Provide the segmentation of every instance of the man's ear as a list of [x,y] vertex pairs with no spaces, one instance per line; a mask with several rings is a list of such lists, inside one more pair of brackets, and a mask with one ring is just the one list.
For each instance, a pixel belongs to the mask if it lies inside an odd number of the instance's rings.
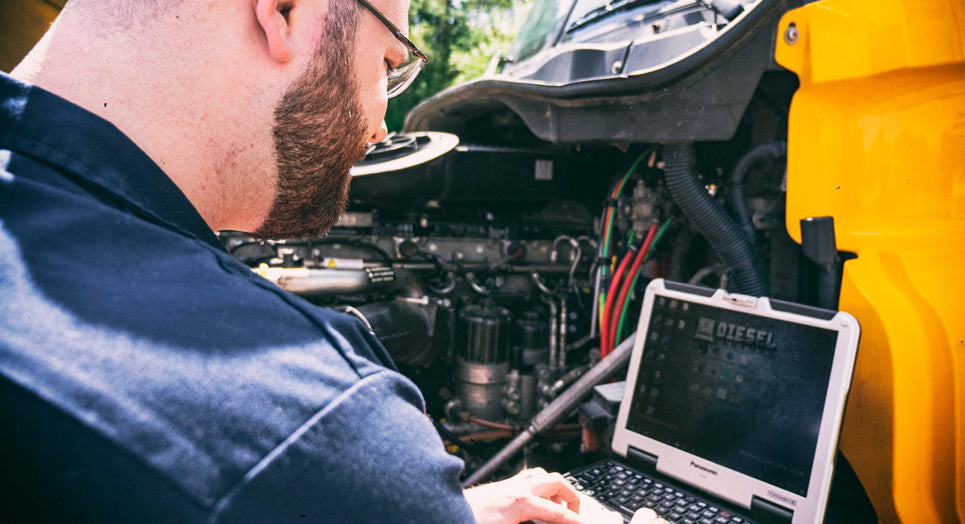
[[274,60],[280,63],[286,63],[292,59],[292,51],[290,13],[294,3],[294,0],[255,0],[254,3],[256,19],[266,39],[269,53]]

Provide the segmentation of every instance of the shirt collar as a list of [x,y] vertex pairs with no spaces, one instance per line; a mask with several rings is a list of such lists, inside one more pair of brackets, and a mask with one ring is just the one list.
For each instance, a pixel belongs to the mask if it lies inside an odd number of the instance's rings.
[[143,217],[163,225],[171,226],[223,251],[223,246],[187,198],[167,175],[135,144],[110,122],[43,89],[25,84],[0,72],[0,147],[39,159],[58,168],[81,183],[91,184],[123,201]]

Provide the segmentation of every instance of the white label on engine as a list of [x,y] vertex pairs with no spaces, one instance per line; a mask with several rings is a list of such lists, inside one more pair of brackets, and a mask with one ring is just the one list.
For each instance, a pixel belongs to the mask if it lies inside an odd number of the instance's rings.
[[360,259],[332,258],[326,258],[322,260],[321,267],[328,269],[362,269],[364,266],[364,261]]

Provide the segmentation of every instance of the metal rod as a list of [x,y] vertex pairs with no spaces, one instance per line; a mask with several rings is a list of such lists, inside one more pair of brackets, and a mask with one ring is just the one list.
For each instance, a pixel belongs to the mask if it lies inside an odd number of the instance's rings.
[[558,423],[596,386],[626,366],[632,351],[635,334],[631,335],[617,347],[612,353],[595,365],[559,396],[533,417],[527,427],[508,444],[462,482],[463,487],[469,487],[484,479],[510,458],[536,436]]
[[557,356],[558,358],[558,362],[557,366],[562,372],[566,367],[566,344],[568,325],[566,300],[565,296],[560,296],[560,314],[559,327],[558,350]]

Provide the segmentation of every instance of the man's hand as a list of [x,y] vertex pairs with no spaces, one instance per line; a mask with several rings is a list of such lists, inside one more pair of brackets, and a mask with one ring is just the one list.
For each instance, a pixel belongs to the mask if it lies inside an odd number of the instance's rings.
[[505,480],[468,489],[464,491],[478,524],[514,524],[530,520],[559,524],[623,524],[619,514],[609,511],[587,497],[581,501],[580,494],[558,473],[548,473],[541,468],[526,469],[515,476]]
[[631,519],[630,524],[668,524],[666,520],[658,517],[655,511],[649,508],[641,508],[636,511]]

